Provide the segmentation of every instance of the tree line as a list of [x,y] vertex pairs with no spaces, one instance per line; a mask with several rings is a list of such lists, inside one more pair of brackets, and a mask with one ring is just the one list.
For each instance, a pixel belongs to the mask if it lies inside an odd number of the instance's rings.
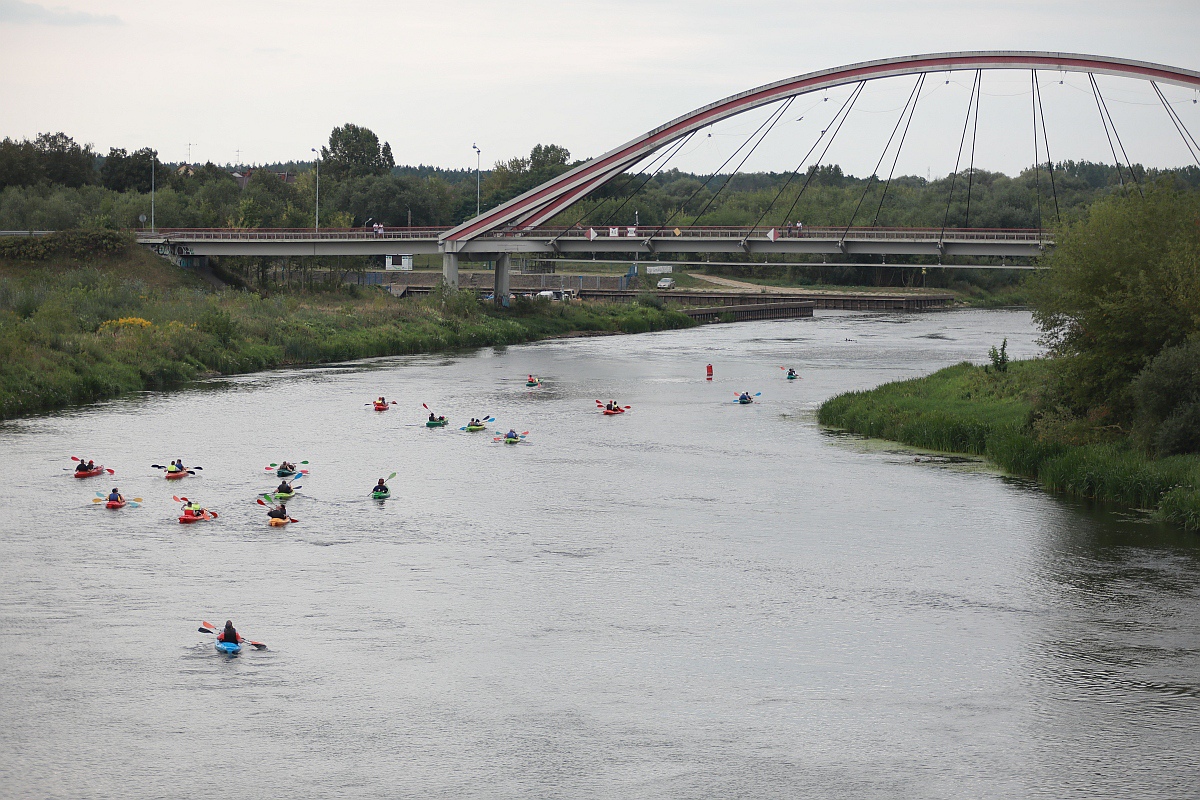
[[[622,175],[551,221],[551,225],[731,226],[766,225],[868,226],[1021,228],[1048,227],[1076,219],[1097,199],[1128,194],[1150,185],[1189,190],[1200,188],[1200,167],[1156,171],[1134,164],[1132,171],[1094,162],[1065,161],[1028,167],[1015,177],[979,169],[933,180],[911,175],[884,179],[846,175],[838,165],[820,165],[800,173],[758,173],[706,176],[670,169],[651,175]],[[152,148],[112,148],[103,156],[64,133],[45,133],[31,140],[0,140],[0,229],[137,228],[141,215],[149,215],[151,183],[154,187],[155,223],[161,227],[305,227],[315,224],[317,176],[313,163],[291,162],[259,166],[241,183],[227,166],[163,163]],[[390,144],[365,127],[349,124],[334,128],[320,158],[320,224],[324,227],[385,226],[450,226],[472,217],[476,208],[475,171],[396,165]],[[581,163],[564,146],[539,144],[527,156],[501,161],[480,175],[480,205],[490,209]]]

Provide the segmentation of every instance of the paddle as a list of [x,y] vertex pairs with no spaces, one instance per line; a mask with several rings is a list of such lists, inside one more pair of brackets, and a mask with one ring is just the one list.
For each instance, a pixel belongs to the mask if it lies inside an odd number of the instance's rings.
[[[507,433],[497,432],[497,436],[494,437],[494,441],[502,441],[508,438]],[[517,435],[517,438],[524,439],[528,435],[530,431],[526,431]]]
[[[140,504],[143,502],[143,498],[130,498],[125,500],[126,504],[135,507],[140,507]],[[107,502],[107,496],[98,496],[97,498],[93,498],[91,502],[96,503]]]
[[[269,502],[264,502],[264,498],[268,496],[264,495],[263,498],[256,498],[256,502],[260,505],[269,506]],[[289,521],[295,523],[299,522],[299,520],[289,516]]]
[[[199,632],[213,634],[220,633],[220,629],[206,621],[202,621],[202,625],[198,630]],[[267,650],[265,643],[250,640],[242,637],[241,643],[247,643],[259,650]]]

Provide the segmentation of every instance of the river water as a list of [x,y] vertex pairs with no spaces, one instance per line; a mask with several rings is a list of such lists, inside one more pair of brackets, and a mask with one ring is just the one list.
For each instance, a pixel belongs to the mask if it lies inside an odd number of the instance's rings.
[[[824,397],[974,359],[1006,336],[1014,358],[1038,351],[1029,314],[1007,310],[902,314],[822,313],[814,319],[709,326],[682,332],[552,341],[527,346],[256,374],[167,395],[151,394],[0,426],[0,664],[0,796],[172,798],[219,790],[241,797],[772,798],[1195,797],[1200,791],[1195,752],[1200,708],[1200,550],[1195,537],[1131,514],[1085,508],[979,465],[917,460],[901,447],[822,431],[813,413]],[[312,462],[287,529],[270,529],[253,496],[276,483],[263,465],[285,458]],[[271,649],[219,657],[197,623],[228,619]],[[529,436],[515,447],[455,428],[485,413]],[[216,521],[181,527],[171,493],[185,493],[220,513]],[[77,481],[61,469],[77,454],[117,468],[117,477]],[[205,469],[175,486],[148,465],[178,457]],[[109,512],[89,499],[115,485],[145,505]],[[375,479],[395,471],[394,498],[380,504],[365,496]],[[593,401],[612,397],[634,408],[625,417],[601,417]],[[455,422],[448,430],[425,429],[423,402]],[[363,405],[380,393],[400,403],[383,415]],[[739,389],[763,393],[752,407],[731,402]],[[787,383],[778,366],[796,365],[804,378]],[[525,389],[527,372],[544,377],[541,389]]]

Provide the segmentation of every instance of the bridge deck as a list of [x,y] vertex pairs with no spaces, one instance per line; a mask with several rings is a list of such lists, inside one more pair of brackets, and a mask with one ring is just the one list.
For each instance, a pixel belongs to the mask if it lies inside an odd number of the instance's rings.
[[139,243],[166,249],[176,255],[273,255],[277,256],[437,254],[448,248],[466,260],[491,258],[503,253],[548,254],[619,253],[629,254],[682,253],[803,254],[831,254],[1035,257],[1054,245],[1048,231],[1036,229],[838,228],[825,227],[785,228],[693,227],[663,228],[619,226],[602,228],[548,228],[500,231],[465,242],[442,242],[443,228],[392,228],[377,232],[359,229],[300,230],[290,229],[166,229],[138,234]]

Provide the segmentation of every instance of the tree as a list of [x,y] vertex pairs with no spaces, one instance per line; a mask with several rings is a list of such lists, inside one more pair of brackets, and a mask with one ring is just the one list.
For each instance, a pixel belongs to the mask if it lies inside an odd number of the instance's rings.
[[1045,332],[1043,340],[1058,359],[1058,400],[1077,414],[1107,406],[1118,422],[1127,422],[1133,415],[1132,380],[1165,348],[1180,344],[1200,328],[1200,196],[1154,187],[1145,196],[1111,197],[1094,204],[1082,220],[1063,229],[1045,270],[1030,285],[1035,319]]
[[343,126],[334,128],[329,137],[329,146],[321,149],[322,167],[331,179],[388,174],[394,165],[390,144],[386,142],[380,145],[378,135],[366,128],[349,123]]
[[96,156],[90,145],[80,145],[64,133],[41,133],[32,141],[28,140],[18,141],[6,138],[0,144],[0,188],[7,186],[26,186],[44,182],[72,187],[79,187],[96,182],[95,161]]
[[[157,152],[150,148],[142,148],[130,154],[124,148],[111,148],[100,171],[102,183],[105,187],[118,192],[133,191],[146,194],[151,191],[152,185],[163,188],[170,179],[172,170],[157,160]],[[152,168],[154,176],[153,185],[151,175]]]

